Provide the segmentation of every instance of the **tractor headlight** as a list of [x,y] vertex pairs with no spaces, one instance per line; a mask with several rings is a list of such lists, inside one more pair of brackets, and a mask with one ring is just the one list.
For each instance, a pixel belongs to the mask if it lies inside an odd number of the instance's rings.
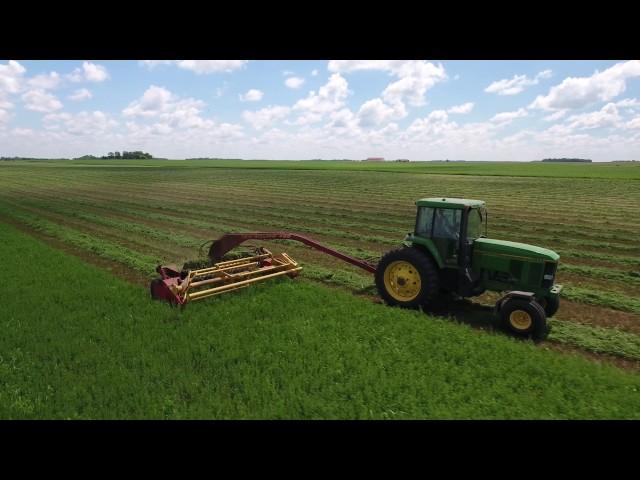
[[557,263],[553,262],[545,262],[543,278],[542,285],[543,288],[550,288],[553,284],[557,267]]

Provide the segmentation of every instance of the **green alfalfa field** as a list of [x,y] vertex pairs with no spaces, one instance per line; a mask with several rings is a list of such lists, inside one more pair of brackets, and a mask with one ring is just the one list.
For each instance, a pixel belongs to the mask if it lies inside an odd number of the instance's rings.
[[[31,415],[42,418],[82,416],[96,418],[150,417],[249,418],[636,418],[638,391],[616,389],[617,401],[634,408],[619,411],[593,409],[548,407],[557,403],[527,389],[555,390],[545,383],[555,376],[560,399],[574,395],[575,382],[557,372],[560,364],[570,370],[636,378],[640,356],[640,250],[635,239],[640,226],[639,166],[632,164],[585,165],[501,164],[359,164],[355,162],[112,161],[69,161],[0,162],[0,221],[117,275],[104,280],[108,285],[123,281],[135,302],[105,301],[97,312],[87,297],[75,307],[60,309],[55,317],[66,320],[80,314],[109,329],[99,342],[114,347],[126,337],[127,314],[148,308],[153,312],[138,334],[174,340],[185,357],[179,368],[200,387],[177,394],[179,382],[169,373],[154,373],[154,382],[166,382],[168,403],[178,405],[169,411],[149,403],[134,412],[91,406],[92,400],[83,399],[86,410],[63,413],[63,407],[44,407],[44,397],[15,394],[12,401],[33,406]],[[370,274],[287,241],[266,244],[274,251],[286,251],[303,264],[303,275],[293,282],[277,282],[192,305],[179,315],[149,301],[146,286],[156,264],[192,260],[202,242],[229,231],[288,230],[303,232],[345,252],[372,260],[394,247],[413,226],[415,198],[435,195],[479,198],[488,202],[490,236],[547,246],[561,253],[559,280],[565,287],[561,309],[551,321],[553,328],[549,341],[538,345],[512,340],[492,328],[485,308],[493,301],[490,295],[440,312],[406,312],[379,305]],[[314,350],[320,357],[298,362],[317,372],[350,358],[349,366],[336,367],[342,376],[333,389],[322,379],[320,391],[332,391],[333,399],[322,395],[316,405],[312,390],[287,380],[293,374],[299,383],[309,372],[290,357],[276,370],[264,357],[279,360],[273,337],[297,331],[285,316],[299,305],[301,317],[312,321],[313,341],[328,340],[327,350]],[[555,359],[549,375],[525,373],[518,381],[530,381],[526,390],[541,410],[511,410],[510,397],[482,373],[456,371],[460,383],[453,383],[448,362],[518,371],[516,364],[486,345],[508,345],[510,350]],[[215,381],[185,360],[200,344],[186,331],[204,327],[203,341],[215,338],[237,354],[235,362],[251,362],[250,347],[233,344],[242,326],[257,329],[250,342],[261,353],[252,368],[270,370],[263,383],[241,368],[219,368]],[[469,385],[469,392],[481,387],[469,378],[481,378],[488,397],[465,406],[452,400],[438,409],[427,397],[432,388],[444,398],[455,394],[444,384]],[[215,407],[203,400],[207,392],[230,392],[228,381],[245,393],[238,407]],[[419,352],[416,342],[430,342],[434,326],[447,329],[453,344]],[[115,379],[112,392],[106,383],[89,395],[96,402],[123,394]],[[245,398],[279,398],[281,410],[259,408]],[[368,394],[367,385],[383,373],[364,368],[371,363],[384,370],[388,382]],[[403,319],[388,331],[377,330],[374,318]],[[395,344],[397,358],[386,348],[367,351],[363,345],[377,342]],[[77,378],[96,376],[97,366],[76,367]],[[70,290],[53,281],[47,288],[66,298]],[[24,305],[22,288],[5,303]],[[385,411],[383,398],[404,398]],[[73,389],[63,382],[54,387],[60,396]],[[590,384],[588,397],[603,387],[599,379]],[[8,382],[16,392],[29,392],[29,386]],[[94,281],[85,283],[86,295],[99,290]],[[41,363],[30,363],[21,373],[31,375]],[[362,392],[366,399],[354,403],[351,392]],[[36,331],[21,340],[38,343]],[[440,386],[424,381],[431,371]],[[21,417],[11,409],[1,416]],[[625,367],[625,373],[601,363]],[[367,414],[363,405],[379,405]],[[91,345],[80,335],[77,345]],[[119,376],[108,369],[99,375]],[[489,355],[482,363],[475,355]],[[489,369],[486,374],[506,376]],[[427,370],[415,371],[422,362]],[[476,360],[467,364],[464,355]]]
[[134,285],[4,225],[0,237],[5,266],[13,277],[5,286],[0,343],[0,417],[6,419],[58,419],[169,418],[259,419],[558,418],[640,418],[640,376],[611,367],[549,351],[497,334],[489,334],[442,319],[425,317],[423,313],[385,307],[321,285],[285,279],[192,305],[182,311],[148,299],[145,287]]

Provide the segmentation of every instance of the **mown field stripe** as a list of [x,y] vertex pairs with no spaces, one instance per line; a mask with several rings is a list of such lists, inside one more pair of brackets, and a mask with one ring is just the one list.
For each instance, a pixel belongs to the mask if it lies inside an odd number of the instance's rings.
[[162,170],[170,173],[188,170],[197,170],[218,169],[227,170],[306,171],[359,172],[402,173],[453,176],[483,176],[487,178],[505,176],[517,178],[526,177],[593,179],[605,179],[626,182],[640,181],[640,169],[637,164],[631,163],[558,164],[523,162],[449,162],[369,163],[354,161],[317,161],[239,160],[217,159],[176,160],[156,159],[146,161],[142,160],[51,160],[43,159],[34,161],[21,161],[3,162],[8,168],[25,166],[43,169],[116,170],[143,169]]

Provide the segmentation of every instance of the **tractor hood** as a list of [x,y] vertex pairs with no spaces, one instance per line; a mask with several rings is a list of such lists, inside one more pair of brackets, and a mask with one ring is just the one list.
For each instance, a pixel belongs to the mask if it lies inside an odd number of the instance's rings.
[[500,240],[484,238],[479,238],[474,241],[474,253],[483,253],[500,256],[501,255],[519,257],[523,257],[527,259],[533,259],[557,262],[560,256],[554,251],[544,248],[532,245],[522,243]]

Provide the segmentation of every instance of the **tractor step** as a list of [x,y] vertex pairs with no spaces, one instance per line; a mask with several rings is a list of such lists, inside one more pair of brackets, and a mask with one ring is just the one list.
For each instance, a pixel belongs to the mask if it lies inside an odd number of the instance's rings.
[[275,255],[265,248],[259,248],[256,255],[239,259],[219,262],[210,267],[194,270],[178,271],[175,267],[159,265],[156,270],[162,277],[152,281],[150,288],[152,298],[167,301],[173,305],[184,305],[191,301],[198,300],[246,287],[252,284],[283,275],[287,275],[293,279],[303,269],[290,257],[285,253]]

